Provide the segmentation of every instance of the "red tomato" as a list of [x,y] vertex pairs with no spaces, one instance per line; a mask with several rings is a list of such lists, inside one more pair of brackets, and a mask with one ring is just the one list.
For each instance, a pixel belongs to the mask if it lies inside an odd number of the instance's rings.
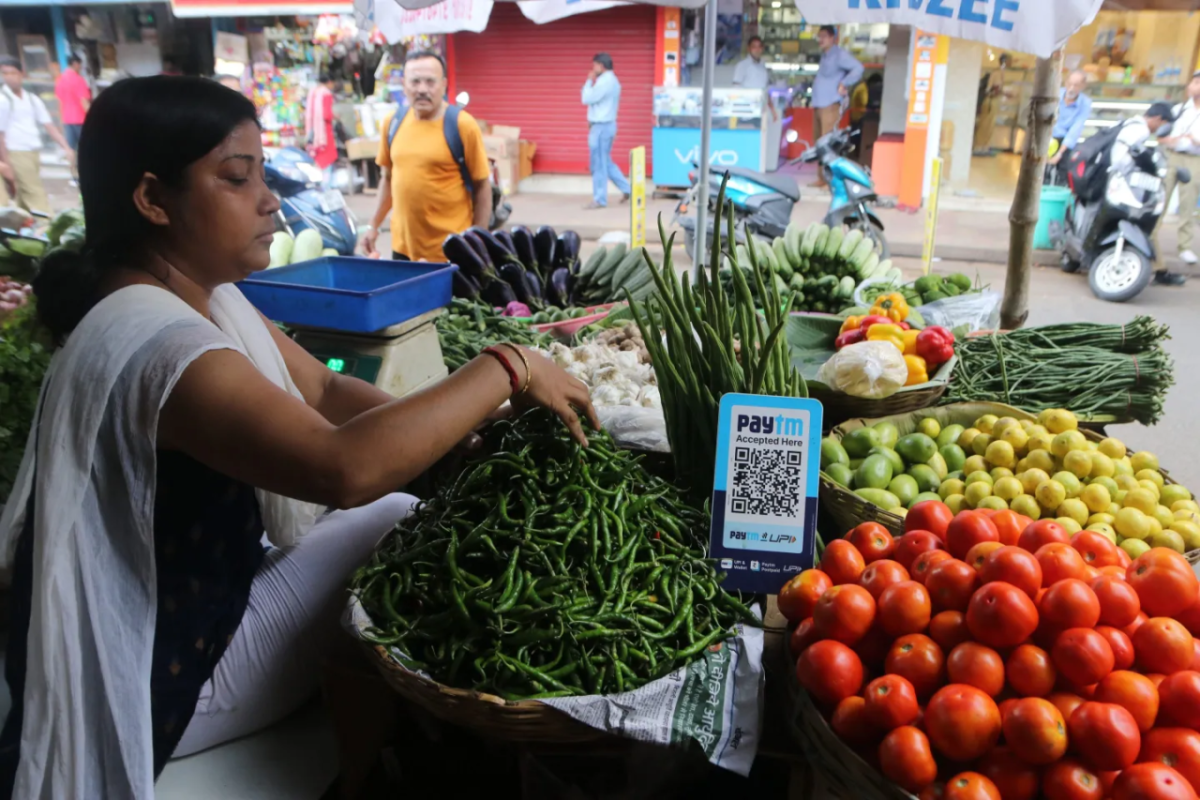
[[978,571],[981,571],[984,562],[989,554],[1004,547],[1001,542],[982,542],[973,546],[968,552],[963,560]]
[[990,518],[998,530],[1000,543],[1005,546],[1014,546],[1018,543],[1020,534],[1027,524],[1027,518],[1010,510],[1002,510]]
[[912,634],[901,637],[894,642],[886,657],[884,669],[886,673],[902,676],[912,684],[919,700],[924,701],[945,681],[945,662],[943,651],[932,639],[922,634]]
[[1094,771],[1074,759],[1063,759],[1047,768],[1042,777],[1042,793],[1045,800],[1102,800],[1105,791],[1100,776]]
[[1053,520],[1039,520],[1028,525],[1020,535],[1017,545],[1034,554],[1044,545],[1055,542],[1069,544],[1070,538],[1064,529]]
[[1193,637],[1182,624],[1168,617],[1152,617],[1138,628],[1132,639],[1138,662],[1145,672],[1161,673],[1167,675],[1190,668],[1194,655]]
[[1006,719],[1011,710],[1021,698],[1011,697],[1000,702],[998,706],[1000,712],[1002,724],[1004,719]]
[[797,662],[796,672],[799,683],[820,702],[832,707],[845,698],[857,694],[862,687],[863,679],[862,664],[857,654],[844,644],[830,640],[814,643],[803,652]]
[[1069,721],[1073,713],[1085,700],[1080,696],[1073,693],[1060,691],[1052,693],[1045,698],[1052,703],[1060,710],[1065,720]]
[[890,731],[879,746],[878,756],[881,770],[886,777],[909,792],[918,792],[933,783],[937,776],[937,766],[927,737],[923,732],[912,726],[903,726]]
[[810,617],[799,624],[791,633],[789,641],[789,651],[793,658],[798,658],[801,653],[820,638],[816,632],[812,619]]
[[944,783],[935,782],[926,787],[919,795],[918,800],[944,800]]
[[1100,574],[1112,576],[1122,580],[1126,580],[1126,565],[1119,565],[1113,566],[1108,566],[1100,568]]
[[975,569],[961,560],[952,558],[938,563],[931,569],[925,585],[931,597],[933,607],[939,611],[946,610],[965,611],[972,595],[979,585],[979,576]]
[[1132,639],[1137,630],[1149,619],[1145,612],[1139,612],[1139,614],[1131,624],[1123,628],[1123,632]]
[[1015,756],[1009,747],[999,746],[988,753],[975,765],[979,772],[993,782],[999,791],[1002,800],[1032,800],[1038,795],[1040,779],[1037,769],[1025,763]]
[[999,738],[1001,726],[999,710],[992,698],[977,688],[962,684],[952,684],[939,689],[930,700],[925,711],[925,726],[934,748],[948,759],[959,762],[969,762],[981,756],[993,747]]
[[830,579],[834,585],[851,584],[858,583],[860,577],[866,566],[863,556],[854,545],[847,541],[843,539],[830,542],[824,552],[819,567]]
[[1071,628],[1060,634],[1051,652],[1055,667],[1062,677],[1079,687],[1085,687],[1097,683],[1112,671],[1115,661],[1111,647],[1106,639],[1094,630],[1085,628]]
[[832,588],[833,583],[825,573],[816,569],[808,569],[790,579],[779,592],[777,599],[778,610],[792,623],[798,623],[812,616],[813,610],[817,602],[827,589]]
[[866,711],[866,701],[861,696],[849,696],[839,702],[831,718],[830,725],[840,738],[852,747],[861,747],[871,745],[880,738],[880,733],[868,717]]
[[931,604],[929,594],[925,587],[919,583],[910,580],[893,585],[884,590],[878,601],[878,616],[883,630],[893,637],[924,632],[928,626],[931,618]]
[[1018,587],[1004,582],[993,582],[984,585],[971,596],[966,614],[967,626],[975,640],[995,648],[1011,648],[1024,642],[1037,630],[1039,618],[1037,609],[1028,595]]
[[1196,670],[1200,669],[1200,639],[1193,638],[1193,657],[1191,665],[1189,667],[1190,670]]
[[1016,756],[1027,764],[1046,765],[1058,760],[1065,754],[1067,747],[1067,725],[1061,713],[1055,705],[1044,699],[1031,697],[1018,700],[1003,722],[1003,734],[1006,742]]
[[1161,674],[1155,673],[1147,673],[1146,677],[1150,679],[1154,682],[1156,687],[1161,686],[1162,682],[1165,680],[1166,676]]
[[933,616],[929,628],[929,635],[941,648],[944,652],[948,652],[961,643],[970,640],[970,633],[966,624],[965,615],[960,611],[943,611]]
[[1041,648],[1031,644],[1022,644],[1014,649],[1007,659],[1005,666],[1005,674],[1010,685],[1017,694],[1023,697],[1045,697],[1053,690],[1057,676],[1050,654]]
[[1134,718],[1140,731],[1144,733],[1153,727],[1159,710],[1159,693],[1153,682],[1140,673],[1124,670],[1118,670],[1107,675],[1098,685],[1093,699],[1097,702],[1117,704],[1125,708]]
[[1004,686],[1004,662],[995,650],[974,642],[965,642],[953,648],[946,660],[948,680],[953,684],[965,684],[978,688],[992,697],[999,695]]
[[1098,624],[1100,615],[1100,604],[1096,594],[1087,584],[1080,580],[1071,578],[1062,580],[1049,586],[1039,605],[1040,619],[1048,625],[1062,629],[1078,627],[1093,628]]
[[1142,763],[1124,770],[1114,783],[1112,790],[1112,800],[1196,800],[1196,793],[1186,779],[1175,769],[1160,763]]
[[918,530],[931,532],[940,540],[945,541],[948,526],[954,516],[948,506],[941,502],[932,500],[918,503],[911,507],[904,519],[904,528],[906,533]]
[[908,570],[897,562],[889,559],[883,559],[875,562],[866,567],[859,580],[860,585],[869,591],[874,598],[878,600],[883,591],[890,586],[910,579]]
[[1140,600],[1135,590],[1125,579],[1107,575],[1102,575],[1090,582],[1090,586],[1096,595],[1100,606],[1099,622],[1106,625],[1122,628],[1134,622],[1141,607]]
[[1138,593],[1143,611],[1150,616],[1173,616],[1191,607],[1200,595],[1200,582],[1183,556],[1167,548],[1154,548],[1132,561],[1127,570],[1127,580]]
[[896,547],[893,553],[893,558],[906,568],[910,568],[915,558],[925,552],[944,549],[941,540],[934,534],[928,531],[920,530],[913,530],[896,539]]
[[1085,564],[1080,573],[1079,578],[1090,585],[1090,583],[1100,576],[1099,570],[1095,568]]
[[1125,769],[1135,762],[1141,745],[1141,736],[1135,719],[1124,707],[1115,704],[1090,701],[1079,706],[1068,720],[1068,734],[1073,749],[1081,755],[1083,762],[1097,769]]
[[877,728],[887,731],[912,723],[918,715],[919,707],[915,690],[912,684],[903,677],[896,675],[885,675],[870,682],[864,691],[867,716]]
[[996,581],[1008,583],[1018,587],[1035,600],[1043,582],[1042,570],[1039,562],[1032,553],[1015,546],[1007,546],[994,551],[988,555],[980,571],[981,580],[984,584]]
[[1183,611],[1173,615],[1175,619],[1184,625],[1195,636],[1200,636],[1200,596],[1197,601]]
[[989,779],[978,772],[962,772],[951,778],[945,785],[943,795],[944,800],[1003,800],[997,786]]
[[931,550],[922,553],[913,560],[910,570],[911,579],[916,581],[924,585],[928,576],[929,571],[937,562],[953,558],[949,553],[943,550]]
[[1158,685],[1160,700],[1160,723],[1170,723],[1200,731],[1200,672],[1185,670],[1173,674],[1164,678]]
[[822,596],[814,611],[813,618],[816,632],[823,638],[833,639],[846,644],[853,644],[862,639],[873,623],[876,613],[876,604],[874,599],[866,589],[856,585],[835,585]]
[[1072,547],[1078,551],[1086,565],[1099,569],[1108,566],[1115,566],[1120,564],[1120,560],[1117,555],[1118,547],[1103,535],[1094,531],[1084,530],[1075,534],[1071,540]]
[[1128,670],[1135,664],[1135,652],[1133,644],[1127,635],[1119,629],[1110,626],[1100,625],[1095,628],[1109,643],[1114,655],[1114,670]]
[[982,542],[999,542],[999,533],[994,523],[984,515],[975,511],[967,510],[957,514],[949,524],[946,533],[946,549],[956,558],[963,559],[972,547]]
[[847,534],[845,539],[855,546],[862,555],[866,565],[879,560],[889,558],[895,546],[891,533],[882,525],[876,522],[865,522],[858,525]]
[[1043,572],[1043,585],[1049,588],[1059,581],[1069,579],[1079,579],[1083,573],[1085,565],[1081,556],[1076,550],[1066,543],[1053,542],[1042,546],[1035,553]]
[[1200,786],[1200,733],[1184,728],[1156,728],[1143,734],[1141,750],[1138,757],[1138,762],[1161,763],[1171,767],[1178,771],[1193,787]]
[[852,647],[859,656],[864,665],[864,669],[873,674],[877,673],[891,645],[892,639],[881,627],[877,618],[865,635],[856,643]]

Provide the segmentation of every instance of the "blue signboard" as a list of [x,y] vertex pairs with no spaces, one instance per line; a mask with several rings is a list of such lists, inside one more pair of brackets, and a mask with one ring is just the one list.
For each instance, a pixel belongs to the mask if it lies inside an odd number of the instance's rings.
[[[694,169],[693,163],[699,159],[700,129],[696,128],[655,127],[652,132],[653,159],[652,170],[654,183],[663,186],[686,186],[690,184],[688,173]],[[711,134],[711,164],[716,167],[740,167],[760,171],[762,162],[762,130],[730,130],[714,129]]]
[[719,570],[727,574],[723,587],[753,593],[775,593],[793,575],[814,565],[819,480],[820,448],[823,408],[816,400],[727,393],[720,402],[710,536],[710,556],[717,559]]

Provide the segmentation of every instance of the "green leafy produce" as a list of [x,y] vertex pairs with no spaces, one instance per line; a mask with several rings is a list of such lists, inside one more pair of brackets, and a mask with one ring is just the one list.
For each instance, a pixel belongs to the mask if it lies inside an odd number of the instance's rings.
[[11,491],[24,451],[36,409],[41,383],[50,361],[50,349],[44,345],[36,324],[34,304],[30,302],[18,309],[0,324],[0,408],[3,412],[0,416],[0,506],[6,501]]
[[495,423],[484,434],[484,453],[382,542],[371,561],[354,575],[351,586],[376,626],[366,634],[372,641],[397,648],[406,667],[423,670],[444,685],[487,691],[511,700],[616,693],[632,690],[691,663],[708,647],[733,635],[736,622],[756,619],[739,599],[721,589],[712,561],[704,557],[709,515],[688,505],[675,487],[645,471],[637,457],[618,449],[605,433],[590,434],[590,446],[582,449],[549,412],[532,411],[515,420]]
[[477,356],[484,348],[505,342],[537,347],[546,348],[554,341],[550,335],[536,332],[525,323],[501,315],[488,305],[456,297],[435,323],[444,360],[451,373],[455,371]]

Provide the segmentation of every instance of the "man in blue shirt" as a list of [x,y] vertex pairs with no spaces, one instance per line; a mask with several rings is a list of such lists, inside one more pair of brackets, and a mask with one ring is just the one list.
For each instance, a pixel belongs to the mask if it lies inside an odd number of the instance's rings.
[[1076,71],[1069,76],[1064,87],[1060,92],[1060,101],[1056,123],[1051,136],[1059,145],[1055,155],[1050,158],[1049,163],[1063,173],[1069,160],[1070,151],[1076,147],[1080,139],[1087,120],[1091,118],[1092,100],[1083,93],[1087,79],[1084,73]]
[[[814,140],[818,140],[823,136],[836,130],[843,111],[843,102],[849,97],[851,90],[862,80],[864,69],[861,63],[837,44],[837,29],[832,26],[824,26],[819,29],[817,37],[822,54],[818,71],[812,87],[812,106],[814,110]],[[812,186],[823,187],[827,185],[823,176]]]
[[593,202],[585,207],[590,210],[607,207],[607,184],[610,179],[622,194],[622,203],[630,198],[630,184],[618,166],[612,161],[611,152],[617,129],[616,123],[622,86],[613,72],[613,61],[607,53],[601,53],[594,57],[591,71],[582,89],[582,103],[586,106],[589,125],[588,139],[593,187]]

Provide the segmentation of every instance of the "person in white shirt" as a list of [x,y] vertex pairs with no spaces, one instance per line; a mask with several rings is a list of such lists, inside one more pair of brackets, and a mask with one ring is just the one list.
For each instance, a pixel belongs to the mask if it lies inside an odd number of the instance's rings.
[[[1178,249],[1180,259],[1190,265],[1196,264],[1198,259],[1193,247],[1194,235],[1193,230],[1197,215],[1197,205],[1200,200],[1200,71],[1196,71],[1187,87],[1188,101],[1174,108],[1175,120],[1170,136],[1160,140],[1168,155],[1169,168],[1166,184],[1168,199],[1178,184],[1179,191],[1179,210]],[[1176,180],[1176,170],[1181,167],[1189,170],[1193,176],[1193,182],[1179,185]]]
[[4,55],[0,60],[0,72],[4,85],[0,92],[0,129],[3,133],[3,143],[0,147],[0,159],[12,169],[8,176],[16,185],[17,202],[27,210],[51,213],[51,206],[40,175],[41,127],[64,150],[69,161],[73,163],[74,153],[62,132],[54,122],[41,98],[23,88],[24,74],[18,59]]
[[[1133,157],[1135,151],[1145,146],[1146,142],[1174,118],[1173,108],[1168,102],[1154,102],[1144,115],[1138,116],[1121,123],[1121,128],[1112,147],[1111,164],[1114,169],[1125,166],[1128,160]],[[1158,262],[1154,278],[1156,284],[1170,286],[1183,286],[1186,282],[1186,276],[1166,270],[1162,263],[1161,249],[1158,240],[1158,227],[1151,237]],[[1175,181],[1175,168],[1169,168],[1169,185]]]
[[753,35],[748,42],[748,56],[738,63],[735,69],[732,81],[735,87],[750,89],[766,89],[769,83],[769,73],[762,59],[764,48],[762,38]]

